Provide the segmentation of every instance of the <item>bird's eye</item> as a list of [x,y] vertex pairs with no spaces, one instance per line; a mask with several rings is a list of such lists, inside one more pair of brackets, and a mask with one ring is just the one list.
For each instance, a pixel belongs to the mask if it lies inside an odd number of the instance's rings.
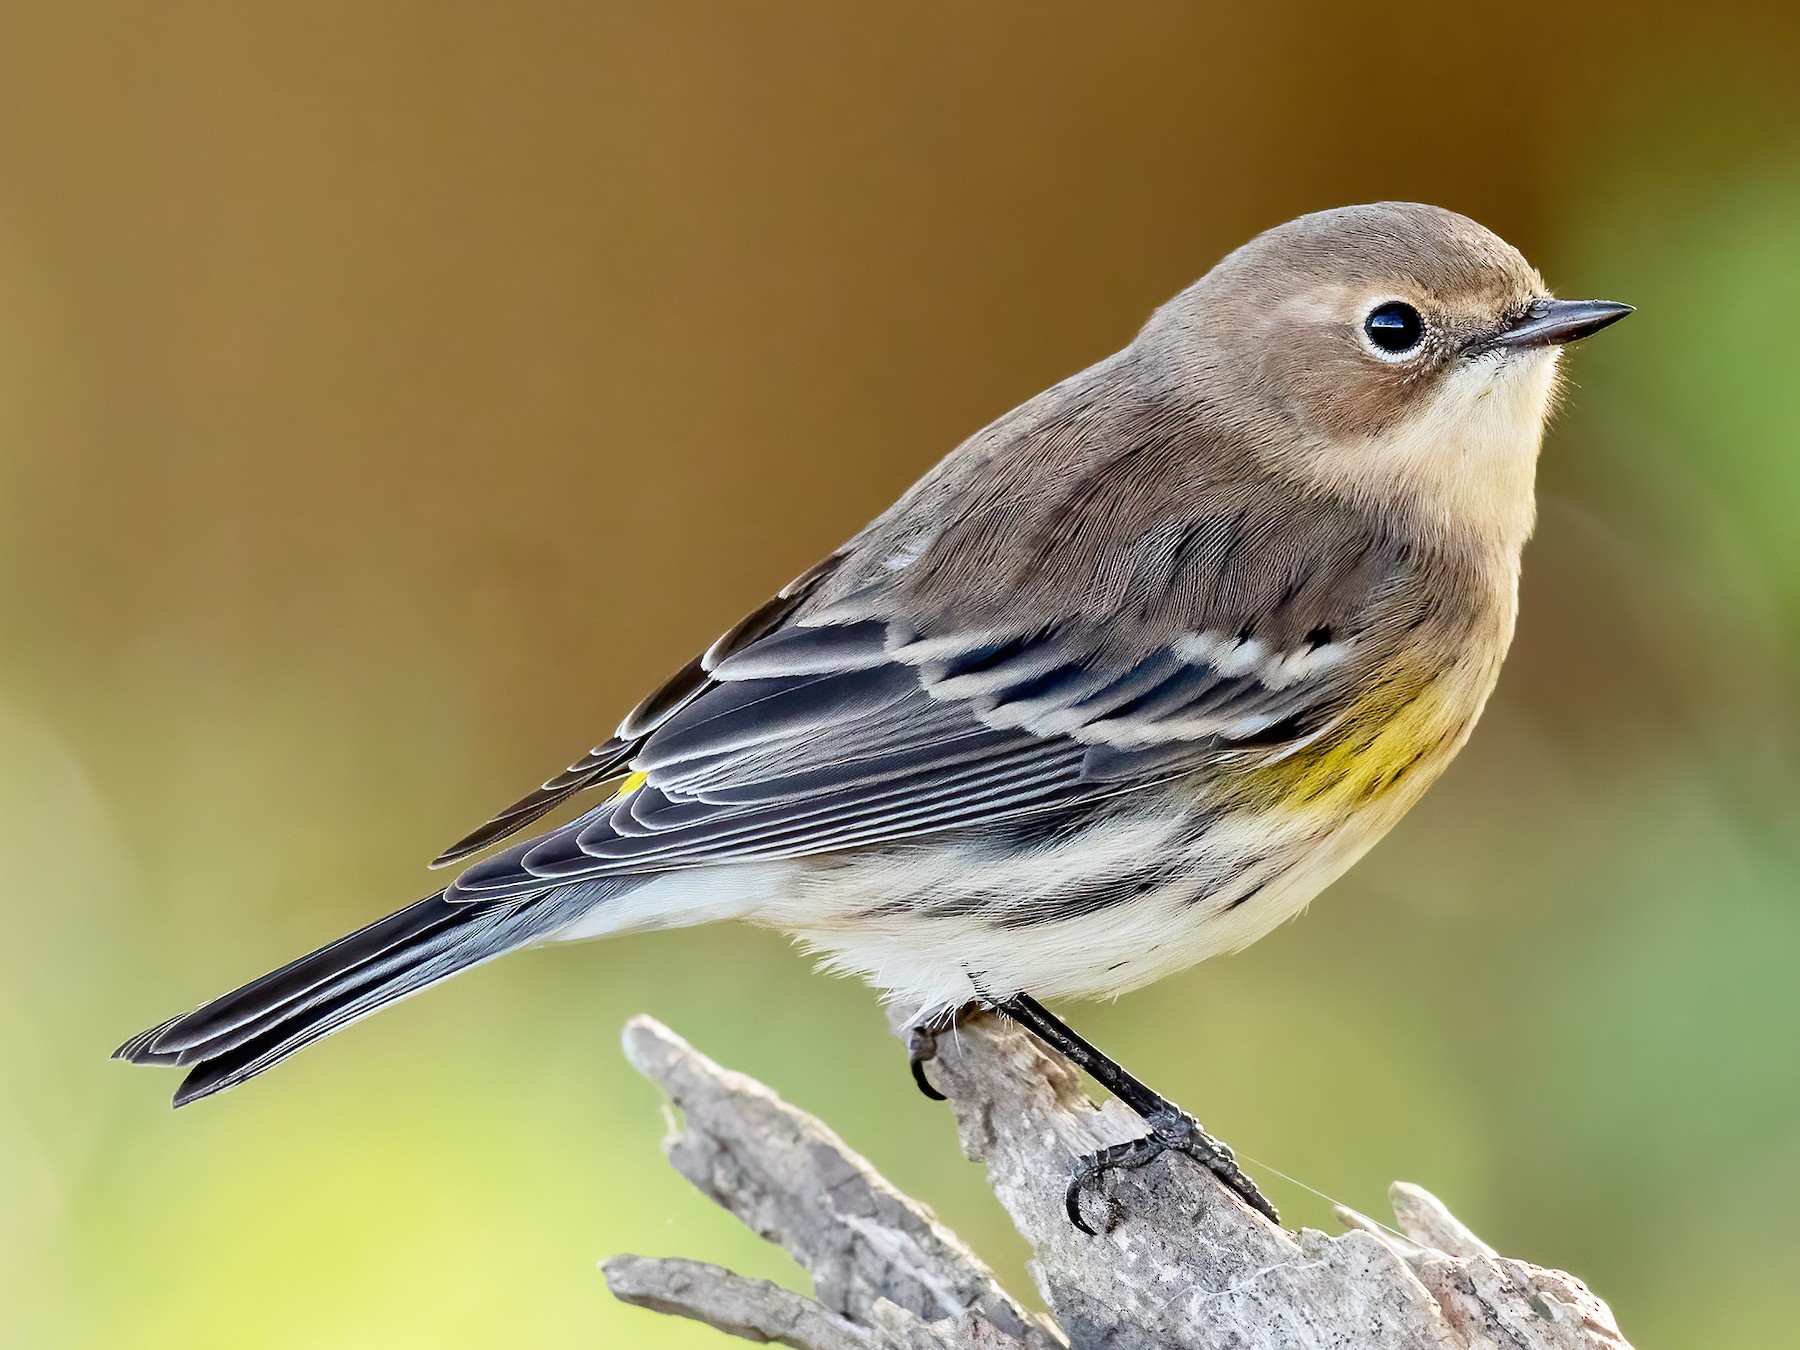
[[1370,312],[1364,322],[1364,332],[1377,354],[1389,357],[1404,357],[1416,350],[1423,341],[1425,328],[1422,317],[1417,309],[1405,302],[1393,301],[1381,304]]

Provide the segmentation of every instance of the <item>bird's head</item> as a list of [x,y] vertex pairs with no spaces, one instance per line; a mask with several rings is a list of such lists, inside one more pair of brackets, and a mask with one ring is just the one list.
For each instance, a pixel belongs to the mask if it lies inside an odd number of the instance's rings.
[[1517,549],[1531,529],[1535,460],[1555,391],[1561,347],[1632,312],[1622,303],[1556,300],[1520,252],[1474,221],[1438,207],[1384,202],[1306,215],[1254,238],[1158,312],[1136,344],[1206,401],[1212,414],[1242,426],[1252,447],[1286,472],[1387,510],[1404,509],[1423,527]]

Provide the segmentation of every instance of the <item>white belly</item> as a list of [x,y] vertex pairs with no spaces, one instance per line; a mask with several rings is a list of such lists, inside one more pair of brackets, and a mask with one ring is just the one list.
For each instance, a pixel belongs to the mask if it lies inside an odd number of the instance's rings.
[[[976,999],[1028,992],[1041,997],[1106,997],[1134,988],[1218,954],[1242,948],[1296,914],[1368,849],[1392,822],[1364,813],[1347,821],[1295,815],[1276,825],[1263,813],[1252,825],[1225,818],[1198,830],[1192,816],[1165,807],[1109,821],[1063,843],[1019,853],[974,840],[845,857],[711,867],[664,874],[604,900],[546,941],[578,940],[735,918],[793,933],[835,971],[856,974],[897,1000],[926,1009],[949,1009]],[[1125,889],[1084,912],[1069,898],[1105,894],[1109,884]]]
[[[752,921],[788,928],[825,955],[826,967],[858,975],[899,999],[928,1008],[950,1008],[977,998],[1028,992],[1041,997],[1106,997],[1134,988],[1218,954],[1242,948],[1299,912],[1370,847],[1384,830],[1296,817],[1275,828],[1264,815],[1253,829],[1227,821],[1213,824],[1197,843],[1190,823],[1174,815],[1148,815],[1108,825],[1104,838],[1083,837],[1037,857],[993,858],[976,842],[926,854],[899,854],[853,862],[803,875],[792,902],[755,914]],[[1127,886],[1121,897],[1079,913],[1060,908],[1074,887],[1140,872],[1148,861],[1167,870],[1155,885]]]

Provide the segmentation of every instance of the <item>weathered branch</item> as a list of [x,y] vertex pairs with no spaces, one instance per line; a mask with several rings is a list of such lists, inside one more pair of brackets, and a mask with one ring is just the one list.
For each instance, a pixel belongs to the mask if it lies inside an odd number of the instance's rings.
[[665,1090],[684,1118],[664,1147],[683,1176],[762,1236],[786,1249],[814,1278],[812,1298],[695,1261],[621,1256],[605,1265],[609,1288],[624,1301],[697,1319],[746,1339],[810,1350],[1154,1350],[1282,1350],[1325,1344],[1351,1350],[1629,1350],[1605,1305],[1572,1276],[1499,1257],[1424,1190],[1398,1183],[1390,1193],[1402,1237],[1349,1210],[1338,1211],[1350,1231],[1335,1237],[1309,1230],[1289,1234],[1253,1212],[1204,1170],[1177,1154],[1108,1179],[1104,1193],[1088,1198],[1097,1238],[1073,1228],[1062,1209],[1065,1179],[1075,1156],[1143,1132],[1141,1123],[1118,1103],[1094,1107],[1069,1069],[1016,1029],[983,1016],[942,1037],[930,1076],[951,1101],[966,1154],[987,1166],[990,1185],[1036,1253],[1030,1269],[1055,1322],[1034,1314],[1004,1291],[987,1268],[923,1206],[899,1193],[819,1121],[783,1103],[767,1087],[712,1063],[658,1023],[640,1016],[627,1027],[624,1046],[633,1064]]

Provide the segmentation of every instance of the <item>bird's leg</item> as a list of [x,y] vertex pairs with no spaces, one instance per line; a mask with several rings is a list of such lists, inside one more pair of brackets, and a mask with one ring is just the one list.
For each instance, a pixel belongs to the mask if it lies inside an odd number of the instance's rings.
[[930,1081],[924,1066],[935,1058],[938,1038],[976,1011],[979,1005],[972,1002],[944,1013],[940,1012],[920,1020],[907,1029],[907,1050],[912,1076],[922,1094],[932,1101],[947,1100]]
[[1081,1213],[1083,1189],[1114,1169],[1140,1167],[1172,1149],[1192,1157],[1259,1213],[1278,1223],[1278,1212],[1237,1165],[1229,1147],[1205,1133],[1193,1117],[1154,1091],[1048,1011],[1030,995],[1020,994],[995,1002],[993,1007],[1091,1076],[1144,1120],[1152,1132],[1142,1138],[1103,1148],[1077,1161],[1066,1192],[1066,1209],[1073,1224],[1085,1233],[1094,1234]]

